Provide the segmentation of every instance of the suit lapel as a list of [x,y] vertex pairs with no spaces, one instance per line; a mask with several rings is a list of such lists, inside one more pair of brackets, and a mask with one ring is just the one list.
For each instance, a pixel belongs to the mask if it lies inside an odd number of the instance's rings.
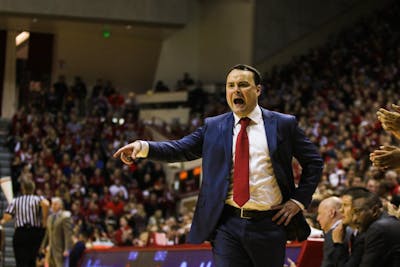
[[273,113],[265,109],[262,109],[262,111],[264,123],[265,130],[267,138],[268,147],[270,155],[271,156],[273,155],[277,148],[277,139],[279,138],[277,132],[277,121]]
[[224,146],[226,161],[230,163],[229,166],[231,170],[232,164],[232,152],[233,134],[233,130],[234,122],[233,115],[231,112],[231,115],[226,118],[227,119],[222,120],[219,126],[220,126],[220,131],[221,135],[220,136],[224,141]]
[[275,176],[283,196],[285,199],[285,195],[289,197],[289,186],[287,180],[281,170],[273,168],[280,164],[276,161],[275,152],[279,149],[278,145],[283,141],[283,138],[279,132],[277,124],[277,119],[273,112],[262,108],[265,129],[266,133],[269,152],[270,157],[273,169],[274,169]]

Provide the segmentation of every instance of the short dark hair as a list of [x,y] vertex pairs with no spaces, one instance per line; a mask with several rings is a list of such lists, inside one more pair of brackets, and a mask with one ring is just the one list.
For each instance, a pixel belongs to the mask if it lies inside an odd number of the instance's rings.
[[35,190],[35,184],[32,180],[27,178],[23,178],[22,180],[21,178],[21,187],[23,194],[33,194]]
[[238,70],[242,70],[249,71],[253,73],[253,77],[254,79],[255,85],[260,85],[261,83],[262,78],[260,72],[255,68],[251,66],[243,64],[238,64],[230,68],[228,72],[227,71],[227,76],[228,76],[230,72],[236,69]]
[[346,195],[351,196],[353,200],[358,198],[365,197],[366,193],[370,192],[369,190],[364,187],[350,187],[346,189],[341,193],[341,196]]
[[382,202],[378,195],[375,194],[371,192],[369,192],[365,197],[365,201],[364,205],[369,208],[378,207],[378,208],[382,208],[383,206]]
[[347,195],[352,197],[352,202],[354,202],[354,200],[359,199],[361,198],[366,199],[366,204],[370,206],[370,207],[375,206],[382,207],[382,203],[380,199],[376,194],[371,192],[367,189],[363,187],[350,187],[343,192],[342,195]]

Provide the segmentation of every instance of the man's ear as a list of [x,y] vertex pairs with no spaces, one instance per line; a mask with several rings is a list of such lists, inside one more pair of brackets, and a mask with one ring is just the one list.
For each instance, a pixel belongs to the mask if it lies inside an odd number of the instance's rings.
[[329,212],[330,217],[333,218],[336,216],[336,210],[335,209],[331,209]]
[[371,208],[373,217],[376,218],[380,216],[382,210],[380,209],[382,208],[377,205],[375,205]]
[[262,85],[260,84],[256,86],[257,90],[257,96],[261,96],[260,95],[262,91]]

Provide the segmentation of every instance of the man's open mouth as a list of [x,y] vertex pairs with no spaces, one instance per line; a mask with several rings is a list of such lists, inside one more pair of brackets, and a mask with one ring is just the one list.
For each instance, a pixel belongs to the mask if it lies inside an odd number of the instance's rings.
[[240,98],[237,98],[233,100],[233,103],[236,104],[241,104],[239,105],[244,104],[244,100]]

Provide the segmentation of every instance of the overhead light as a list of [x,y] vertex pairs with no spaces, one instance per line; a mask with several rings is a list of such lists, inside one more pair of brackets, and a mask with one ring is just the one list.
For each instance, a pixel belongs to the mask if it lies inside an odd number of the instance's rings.
[[22,32],[16,36],[15,41],[16,39],[16,46],[19,46],[20,45],[29,39],[30,33],[26,31],[24,31]]

